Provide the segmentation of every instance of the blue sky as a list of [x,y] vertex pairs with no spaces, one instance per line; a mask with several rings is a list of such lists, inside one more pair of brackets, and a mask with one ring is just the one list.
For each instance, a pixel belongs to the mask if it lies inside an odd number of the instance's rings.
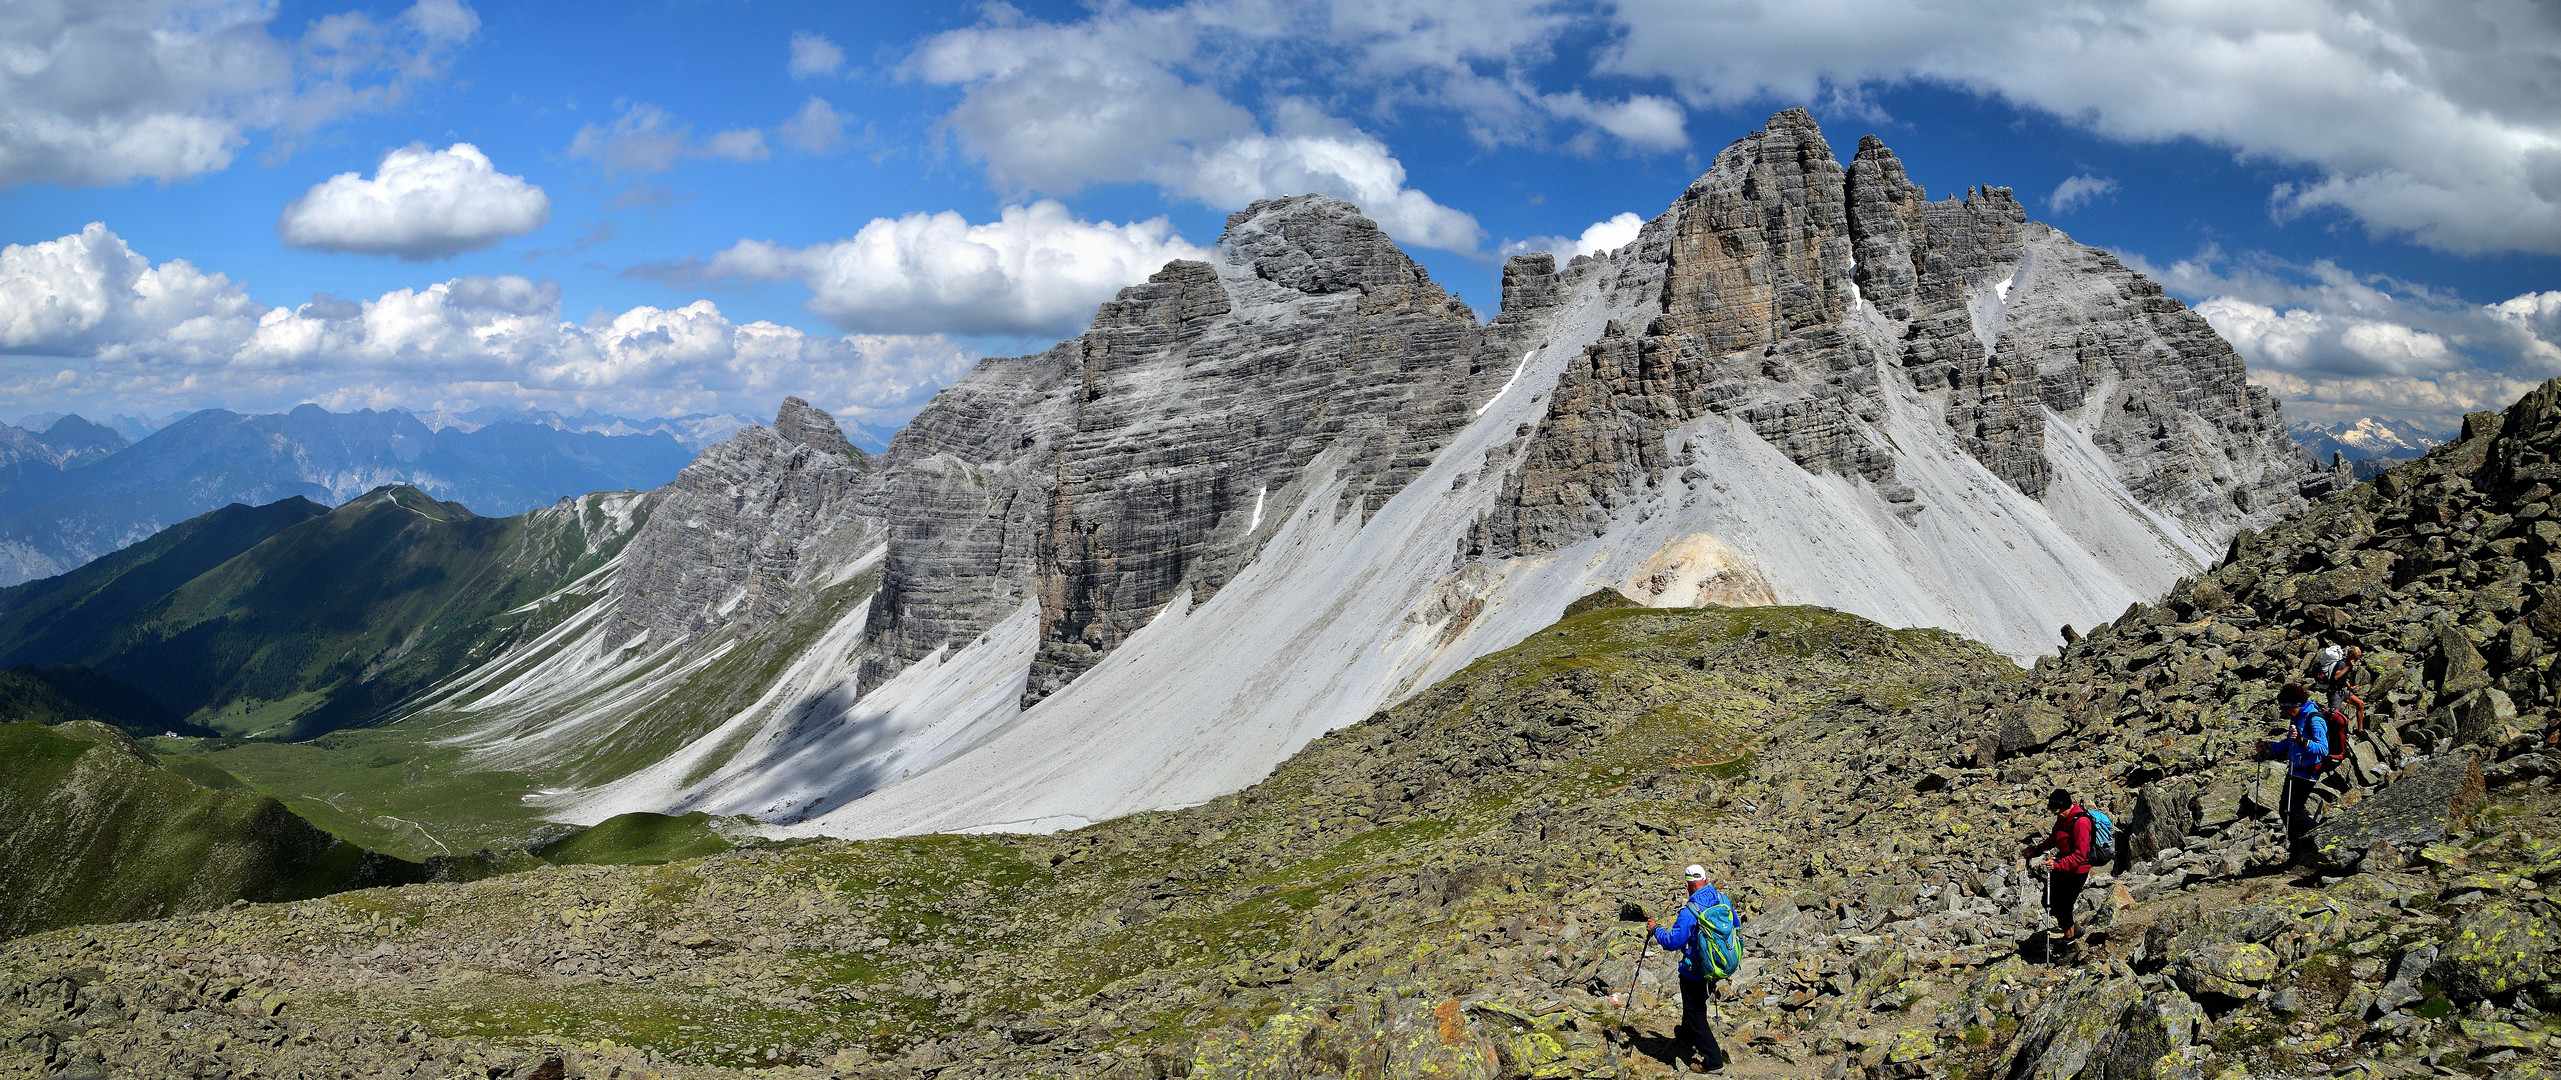
[[1359,201],[1437,277],[1490,318],[1502,254],[1530,246],[1568,249],[1598,222],[1658,214],[1722,147],[1785,106],[1809,106],[1841,155],[1878,133],[1934,196],[2011,185],[2038,218],[2122,255],[2208,315],[2299,418],[2406,417],[2439,426],[2561,372],[2561,4],[2020,4],[1822,0],[1762,8],[1630,0],[1611,5],[1380,0],[1338,6],[1207,0],[1187,4],[860,6],[666,0],[618,4],[22,2],[0,9],[0,46],[43,61],[0,74],[1,416],[328,405],[459,409],[498,403],[645,413],[770,410],[792,392],[878,428],[898,424],[978,355],[1036,350],[1079,329],[1100,298],[1214,239],[1226,213],[1253,198],[1317,189]]

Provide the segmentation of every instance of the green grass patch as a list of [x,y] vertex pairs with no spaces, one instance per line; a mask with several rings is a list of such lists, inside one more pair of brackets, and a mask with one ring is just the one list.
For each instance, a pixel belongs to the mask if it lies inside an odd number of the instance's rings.
[[314,827],[268,796],[201,785],[160,765],[117,731],[85,722],[58,730],[34,724],[0,724],[0,937],[67,925],[160,917],[216,907],[235,899],[282,900],[322,895],[360,884],[419,880],[418,865],[385,861]]
[[625,865],[660,864],[729,851],[733,844],[715,829],[715,817],[705,812],[694,812],[679,816],[636,812],[618,815],[565,838],[531,849],[534,855],[552,863]]
[[332,835],[409,860],[523,846],[549,822],[524,799],[539,789],[534,779],[519,773],[470,769],[461,748],[434,745],[423,730],[401,726],[337,732],[306,743],[207,740],[183,751],[165,751],[164,758],[176,771],[218,769],[258,793],[273,796]]

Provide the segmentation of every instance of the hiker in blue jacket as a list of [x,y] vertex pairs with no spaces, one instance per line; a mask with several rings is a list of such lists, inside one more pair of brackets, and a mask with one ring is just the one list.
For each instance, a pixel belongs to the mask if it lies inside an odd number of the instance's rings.
[[2299,684],[2288,683],[2279,693],[2278,705],[2288,724],[2288,735],[2267,747],[2273,755],[2285,758],[2289,768],[2282,799],[2290,857],[2299,858],[2315,823],[2308,807],[2309,797],[2329,763],[2329,728],[2320,709],[2311,702],[2309,690]]
[[1662,949],[1681,953],[1678,970],[1683,1005],[1681,1037],[1697,1052],[1699,1071],[1720,1072],[1727,1061],[1708,1023],[1706,1007],[1711,980],[1731,974],[1732,962],[1740,958],[1733,952],[1734,909],[1723,895],[1708,882],[1705,869],[1693,863],[1684,870],[1689,895],[1674,924],[1666,929],[1650,919],[1647,925]]

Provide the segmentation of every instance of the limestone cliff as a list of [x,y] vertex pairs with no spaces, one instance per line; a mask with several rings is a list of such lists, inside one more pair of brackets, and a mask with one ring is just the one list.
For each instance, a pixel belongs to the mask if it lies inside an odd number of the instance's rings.
[[847,562],[878,530],[877,516],[867,512],[863,489],[872,467],[867,455],[849,444],[832,417],[796,397],[785,400],[772,427],[755,426],[704,452],[659,493],[660,507],[626,546],[612,592],[617,602],[607,641],[617,648],[649,636],[663,644],[722,624],[751,630],[779,619],[796,601],[811,569]]
[[1929,509],[1897,475],[1888,380],[1900,381],[1981,467],[2030,498],[2046,497],[2061,446],[2048,445],[2049,414],[2090,439],[2129,492],[2207,546],[2256,512],[2289,503],[2304,478],[2268,393],[2245,382],[2241,359],[2199,317],[2108,255],[2025,219],[2023,207],[2002,187],[1932,203],[1873,135],[1844,171],[1807,114],[1793,109],[1731,147],[1610,269],[1660,279],[1660,314],[1640,329],[1616,322],[1565,370],[1542,426],[1485,527],[1472,538],[1471,555],[1511,556],[1549,551],[1594,534],[1635,492],[1700,462],[1696,448],[1669,445],[1668,433],[1703,416],[1734,417],[1805,470],[1869,481],[1907,519]]
[[1932,202],[1874,138],[1844,165],[1805,112],[1788,111],[1735,143],[1628,246],[1569,262],[1523,255],[1505,265],[1501,314],[1482,324],[1352,205],[1317,195],[1259,202],[1234,215],[1206,261],[1172,263],[1102,306],[1086,333],[1035,355],[987,360],[933,401],[874,462],[851,455],[824,416],[797,404],[688,469],[614,574],[612,607],[582,639],[544,642],[561,661],[514,660],[481,727],[554,762],[587,739],[684,748],[611,784],[548,797],[574,821],[634,810],[707,809],[838,835],[988,827],[1053,828],[1235,791],[1308,742],[1518,641],[1600,586],[1654,605],[1818,603],[1897,625],[1950,628],[2024,662],[2204,566],[2243,525],[2265,521],[2329,484],[2295,453],[2274,404],[2203,321],[2113,258],[2032,221],[2003,187]]
[[1448,294],[1351,205],[1319,195],[1259,203],[1231,217],[1220,265],[1178,261],[1101,307],[1089,332],[1036,357],[984,365],[930,408],[890,449],[891,573],[873,608],[882,670],[970,641],[1028,597],[1037,600],[1039,643],[1022,701],[1026,708],[1068,683],[1180,596],[1208,602],[1268,538],[1264,509],[1300,495],[1304,473],[1321,452],[1334,451],[1334,513],[1371,515],[1415,476],[1491,387],[1478,385],[1497,364],[1471,311]]

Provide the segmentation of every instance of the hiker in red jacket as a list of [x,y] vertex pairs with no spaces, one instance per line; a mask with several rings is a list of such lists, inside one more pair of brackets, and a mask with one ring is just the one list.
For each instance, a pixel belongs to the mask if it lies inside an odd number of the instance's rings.
[[2081,930],[2075,921],[2074,908],[2092,867],[2093,825],[2089,815],[2067,791],[2058,788],[2049,795],[2048,808],[2058,815],[2051,836],[2022,850],[2023,858],[2050,850],[2054,853],[2045,861],[2049,909],[2061,932],[2058,940],[2067,946],[2077,945]]

